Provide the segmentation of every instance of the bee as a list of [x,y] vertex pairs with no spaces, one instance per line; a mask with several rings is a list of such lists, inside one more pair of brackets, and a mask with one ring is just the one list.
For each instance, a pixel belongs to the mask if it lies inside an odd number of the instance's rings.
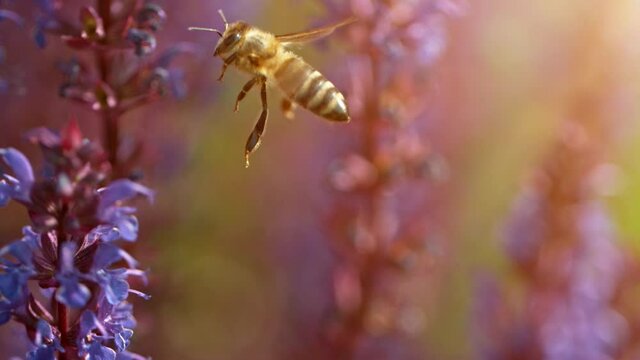
[[292,118],[294,108],[298,105],[328,120],[338,122],[349,122],[350,118],[344,95],[326,77],[290,50],[290,46],[326,37],[336,29],[354,22],[354,17],[335,24],[307,31],[281,35],[274,35],[241,21],[228,24],[223,12],[218,10],[225,27],[224,33],[212,28],[190,27],[189,30],[198,30],[216,32],[220,37],[213,54],[223,60],[222,70],[218,80],[222,80],[228,67],[232,65],[240,70],[253,76],[243,87],[237,97],[234,111],[238,111],[240,103],[254,86],[260,86],[260,97],[262,105],[262,112],[245,144],[245,164],[249,167],[249,157],[260,145],[265,129],[268,115],[267,84],[279,89],[284,95],[282,106],[285,116]]

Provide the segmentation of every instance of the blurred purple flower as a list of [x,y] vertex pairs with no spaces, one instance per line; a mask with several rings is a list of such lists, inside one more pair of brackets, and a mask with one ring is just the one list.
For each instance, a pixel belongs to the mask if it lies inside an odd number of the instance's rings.
[[[42,0],[37,2],[40,12],[34,36],[38,45],[44,47],[51,36],[78,53],[68,64],[61,67],[65,79],[59,87],[60,96],[85,106],[98,113],[104,127],[104,146],[113,170],[111,174],[116,178],[127,177],[133,173],[140,151],[128,153],[121,150],[123,134],[120,130],[120,118],[126,112],[157,100],[167,94],[179,99],[183,98],[187,90],[182,71],[173,67],[170,62],[176,55],[194,52],[193,45],[179,43],[169,48],[170,57],[165,54],[152,55],[158,46],[156,37],[167,18],[167,13],[157,4],[139,1],[118,2],[117,12],[115,2],[108,0],[98,1],[95,6],[83,6],[78,10],[67,8],[63,2]],[[78,11],[77,21],[69,21],[67,10]],[[91,52],[96,61],[89,61],[81,52]]]
[[[532,358],[558,359],[607,359],[618,358],[630,344],[633,320],[624,316],[616,306],[616,299],[625,291],[623,280],[629,270],[629,263],[617,241],[615,232],[606,210],[590,187],[589,175],[600,163],[593,155],[598,149],[596,141],[588,137],[582,125],[571,123],[563,127],[561,135],[551,154],[535,174],[534,178],[517,199],[506,227],[505,236],[506,251],[525,284],[525,296],[517,311],[504,301],[501,322],[493,321],[487,329],[485,317],[476,312],[474,322],[479,323],[474,336],[482,339],[481,332],[491,332],[494,338],[477,344],[482,359],[500,359],[515,358],[518,353],[536,354]],[[509,335],[516,332],[531,334],[530,340],[523,343]],[[572,139],[576,131],[583,135],[582,142],[577,146]],[[487,311],[497,311],[495,307]]]
[[[328,12],[333,17],[342,19],[354,17],[358,20],[339,32],[353,50],[347,60],[351,85],[346,95],[357,136],[353,141],[354,149],[334,162],[329,175],[330,185],[342,192],[343,202],[334,211],[339,230],[332,244],[339,261],[333,276],[335,319],[328,331],[334,358],[347,359],[358,358],[372,334],[388,334],[396,332],[415,332],[418,325],[407,326],[400,315],[411,307],[409,296],[399,299],[395,294],[410,275],[424,268],[430,255],[426,245],[424,182],[419,188],[414,180],[432,180],[446,176],[443,158],[434,153],[419,131],[426,110],[424,99],[429,90],[424,74],[444,52],[446,40],[446,18],[455,15],[435,0],[381,1],[371,0],[324,0]],[[404,190],[412,199],[401,207],[395,205],[403,200]],[[412,358],[411,351],[396,351],[404,358]],[[400,346],[400,341],[388,341],[388,348],[394,353],[393,344]]]

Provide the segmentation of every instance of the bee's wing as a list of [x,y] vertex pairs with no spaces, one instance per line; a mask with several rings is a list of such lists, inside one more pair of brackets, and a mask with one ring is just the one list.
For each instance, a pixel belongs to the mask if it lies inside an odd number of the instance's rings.
[[319,28],[301,32],[287,34],[281,35],[277,35],[276,39],[285,44],[290,43],[299,43],[312,41],[320,39],[329,35],[336,29],[343,26],[348,25],[358,20],[354,17],[352,17],[337,23]]

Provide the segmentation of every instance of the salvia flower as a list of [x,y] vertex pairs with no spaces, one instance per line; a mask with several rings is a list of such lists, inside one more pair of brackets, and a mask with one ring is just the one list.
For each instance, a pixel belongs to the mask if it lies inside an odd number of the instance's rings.
[[[61,97],[85,106],[99,114],[104,130],[104,146],[113,169],[111,175],[116,178],[131,176],[141,151],[125,152],[120,149],[123,137],[120,128],[120,118],[124,113],[157,100],[167,95],[183,98],[187,89],[182,70],[174,68],[172,61],[178,54],[190,54],[196,51],[195,47],[186,43],[178,43],[168,47],[163,53],[157,53],[157,32],[161,30],[168,16],[162,7],[145,1],[98,0],[94,6],[88,5],[79,8],[76,19],[68,18],[71,9],[67,9],[62,1],[42,0],[38,2],[40,13],[34,36],[39,46],[44,47],[50,38],[55,38],[78,54],[61,67],[63,79],[58,91]],[[135,147],[142,148],[136,142]]]
[[145,294],[130,287],[129,281],[132,276],[146,281],[146,274],[137,268],[137,261],[117,244],[121,241],[131,242],[137,239],[138,226],[134,207],[124,205],[138,197],[153,199],[153,192],[141,184],[125,179],[116,180],[104,186],[110,167],[102,150],[83,137],[74,120],[58,134],[42,128],[27,133],[27,139],[41,147],[45,159],[42,176],[36,177],[27,158],[16,149],[1,149],[0,153],[5,168],[0,183],[0,195],[4,206],[11,199],[25,206],[33,225],[24,227],[22,238],[0,249],[0,323],[5,323],[12,318],[25,325],[35,348],[26,355],[30,359],[53,359],[58,354],[73,352],[82,357],[101,359],[132,359],[138,355],[126,352],[135,328],[131,305],[126,302],[130,293],[149,298]]
[[[632,262],[625,256],[623,248],[618,244],[613,225],[593,186],[591,177],[601,164],[597,152],[600,145],[594,136],[589,136],[583,123],[568,123],[562,128],[562,132],[550,155],[518,198],[506,227],[505,242],[506,251],[524,286],[524,295],[519,306],[514,306],[496,285],[490,286],[482,285],[476,295],[475,319],[477,328],[474,332],[479,358],[488,360],[518,358],[518,354],[531,354],[525,358],[564,359],[602,359],[627,358],[619,355],[635,350],[631,335],[637,321],[626,315],[617,304],[630,290],[623,280],[630,273]],[[574,142],[576,131],[585,134],[580,143]],[[487,313],[500,320],[486,322]],[[501,299],[489,305],[487,298]]]
[[[339,18],[355,17],[359,20],[341,32],[353,50],[347,61],[351,83],[350,91],[346,95],[357,130],[356,149],[336,160],[330,170],[329,181],[347,200],[335,212],[340,231],[334,244],[340,263],[334,274],[335,323],[328,330],[334,358],[345,359],[374,357],[372,348],[366,340],[375,334],[410,333],[419,330],[421,321],[403,321],[408,313],[419,319],[421,312],[409,300],[398,295],[410,280],[408,273],[426,265],[431,255],[426,244],[428,236],[423,215],[425,207],[424,183],[418,188],[411,186],[418,181],[445,177],[446,169],[443,159],[434,152],[420,132],[421,123],[426,117],[425,97],[429,90],[425,75],[445,48],[445,20],[456,12],[439,0],[379,1],[340,1],[324,0],[329,13]],[[411,192],[410,201],[405,202],[402,196],[405,191]]]
[[[44,2],[40,6],[41,13],[36,32],[37,42],[44,47],[46,36],[59,37],[67,46],[79,51],[94,51],[100,56],[103,75],[96,79],[95,72],[89,64],[81,63],[72,79],[65,76],[67,81],[61,86],[60,94],[64,97],[86,104],[96,111],[118,107],[118,111],[125,111],[163,94],[155,88],[146,86],[157,69],[168,69],[169,63],[163,60],[162,65],[152,59],[145,59],[157,48],[156,32],[160,30],[167,17],[166,12],[156,4],[148,3],[138,6],[133,3],[123,4],[119,12],[101,12],[95,7],[85,6],[80,9],[77,23],[69,23],[60,13],[60,5]],[[194,52],[193,48],[185,44],[179,44],[167,51],[175,53]],[[181,81],[176,77],[166,77],[168,89],[174,86],[170,81]],[[116,67],[121,71],[113,72],[106,69]],[[139,57],[145,57],[144,61],[140,61]],[[161,53],[158,58],[165,57]],[[128,52],[122,50],[133,50]]]

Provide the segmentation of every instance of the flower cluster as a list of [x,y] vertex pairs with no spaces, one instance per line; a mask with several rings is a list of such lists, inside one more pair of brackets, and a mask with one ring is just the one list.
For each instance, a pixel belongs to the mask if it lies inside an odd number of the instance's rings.
[[334,243],[340,263],[334,274],[334,296],[338,315],[330,332],[336,359],[369,358],[365,344],[369,335],[393,332],[411,333],[420,330],[422,311],[407,299],[398,295],[403,284],[408,284],[412,277],[406,276],[429,264],[432,255],[427,250],[427,234],[424,215],[426,197],[422,180],[446,177],[446,162],[425,142],[420,130],[427,111],[424,99],[428,91],[427,71],[444,49],[445,35],[444,21],[459,9],[450,2],[427,0],[401,1],[326,1],[330,14],[342,17],[354,16],[359,20],[345,30],[348,42],[354,49],[348,65],[351,81],[351,90],[347,95],[354,126],[358,126],[357,143],[360,148],[334,162],[328,179],[335,189],[342,192],[345,200],[335,211],[339,231]]
[[131,305],[126,301],[130,292],[146,298],[145,294],[130,288],[129,281],[132,276],[146,281],[145,273],[137,268],[137,261],[119,246],[119,242],[133,242],[137,239],[138,223],[134,214],[137,209],[123,204],[139,196],[153,199],[152,190],[125,178],[104,185],[111,167],[104,152],[97,146],[83,137],[74,120],[58,134],[43,128],[35,129],[27,134],[27,138],[41,148],[44,158],[43,177],[35,177],[30,163],[22,153],[13,148],[0,149],[4,169],[0,183],[0,205],[5,206],[11,199],[27,208],[32,224],[23,228],[23,237],[0,250],[0,324],[4,324],[12,318],[24,325],[34,345],[34,349],[27,354],[28,359],[66,359],[81,357],[103,359],[134,359],[140,356],[126,352],[135,326]]
[[170,65],[178,55],[195,52],[195,47],[186,43],[178,43],[156,56],[151,56],[157,46],[156,34],[162,27],[167,17],[166,12],[158,5],[135,0],[98,0],[95,7],[84,6],[78,10],[78,22],[67,21],[63,13],[63,3],[55,0],[39,0],[40,15],[34,35],[37,44],[42,47],[47,46],[47,36],[55,36],[78,54],[60,66],[64,77],[59,93],[63,97],[86,106],[100,113],[105,130],[105,146],[116,177],[128,176],[140,153],[134,149],[125,155],[119,148],[121,141],[119,130],[119,118],[125,112],[156,100],[168,93],[180,99],[185,96],[186,88],[183,71]]
[[597,200],[598,190],[595,179],[605,166],[596,158],[597,144],[581,124],[569,123],[565,128],[551,155],[526,189],[517,200],[505,232],[506,252],[525,283],[524,303],[515,310],[492,279],[484,279],[479,283],[474,314],[478,329],[474,332],[476,345],[482,359],[501,359],[516,358],[518,354],[530,354],[531,358],[560,359],[597,359],[622,358],[630,344],[632,328],[637,327],[637,321],[626,315],[617,303],[630,289],[624,280],[634,265],[617,243],[613,226],[603,205]]

